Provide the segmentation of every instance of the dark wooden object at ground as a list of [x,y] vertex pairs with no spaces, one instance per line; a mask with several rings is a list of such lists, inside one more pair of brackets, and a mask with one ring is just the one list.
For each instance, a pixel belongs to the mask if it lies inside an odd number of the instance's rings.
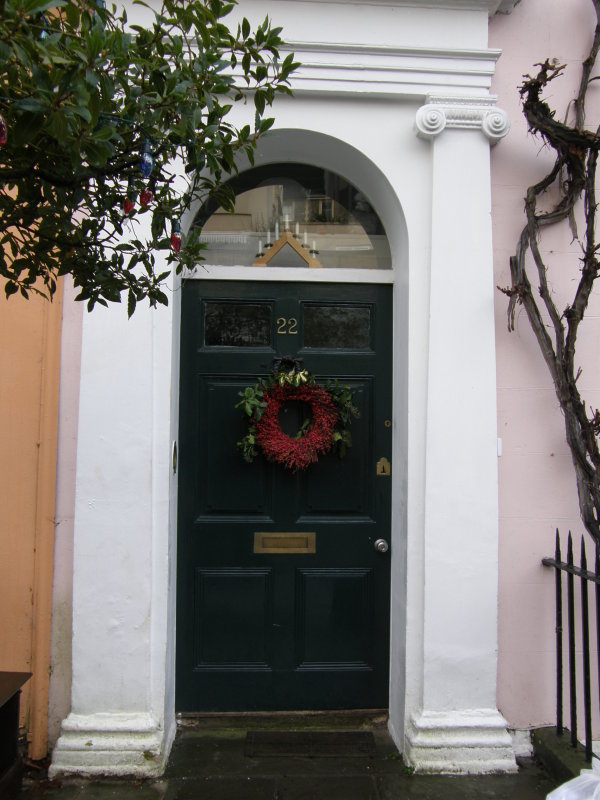
[[31,677],[31,673],[0,672],[0,797],[9,797],[20,788],[22,770],[22,766],[18,748],[19,722],[19,700],[20,690],[24,683]]

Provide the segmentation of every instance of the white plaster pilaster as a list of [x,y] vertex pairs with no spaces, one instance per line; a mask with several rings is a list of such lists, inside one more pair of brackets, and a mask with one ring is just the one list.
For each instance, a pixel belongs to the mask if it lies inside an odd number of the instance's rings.
[[465,102],[431,97],[417,115],[417,134],[431,141],[432,181],[431,247],[425,465],[425,487],[422,562],[407,565],[410,579],[422,582],[422,615],[409,622],[408,639],[421,644],[409,668],[421,673],[420,695],[407,707],[404,756],[419,772],[472,772],[512,771],[517,768],[506,723],[496,708],[498,534],[496,396],[489,143],[509,126],[504,114],[494,110],[493,101]]
[[175,734],[173,704],[166,694],[166,673],[170,634],[168,619],[173,600],[169,590],[170,374],[171,369],[172,309],[153,310],[140,305],[130,321],[122,307],[97,308],[83,320],[81,383],[77,456],[73,570],[73,634],[71,712],[63,722],[49,774],[70,773],[153,776],[162,773]]

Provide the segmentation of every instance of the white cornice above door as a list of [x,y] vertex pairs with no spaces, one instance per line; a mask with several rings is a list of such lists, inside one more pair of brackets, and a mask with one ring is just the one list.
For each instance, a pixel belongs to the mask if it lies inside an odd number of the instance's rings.
[[[498,13],[509,14],[521,0],[424,0],[420,2],[416,0],[335,0],[343,4],[359,4],[365,6],[374,5],[401,6],[405,7],[471,10],[487,10],[490,17]],[[324,0],[304,0],[304,2],[313,2],[320,3]]]
[[484,96],[488,94],[496,62],[502,51],[493,49],[473,50],[445,48],[395,47],[383,45],[289,41],[283,49],[293,51],[301,66],[291,79],[293,93],[366,94],[372,97],[398,96],[422,99],[431,93]]

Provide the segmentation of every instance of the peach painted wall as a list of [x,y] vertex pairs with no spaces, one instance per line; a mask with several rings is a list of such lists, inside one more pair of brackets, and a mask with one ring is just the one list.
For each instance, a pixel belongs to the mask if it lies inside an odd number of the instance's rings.
[[[500,549],[498,706],[511,725],[516,728],[552,724],[555,718],[554,659],[554,587],[552,570],[540,566],[541,557],[554,554],[555,527],[566,533],[570,529],[577,534],[577,552],[583,527],[579,517],[574,472],[565,440],[564,424],[549,376],[523,310],[517,312],[515,333],[507,333],[507,298],[498,291],[496,298],[498,409],[498,434],[502,439],[502,455],[499,460]],[[582,57],[587,54],[595,22],[591,0],[523,0],[510,15],[495,17],[490,24],[489,46],[503,49],[492,89],[498,96],[498,104],[510,114],[512,131],[492,152],[493,222],[496,285],[509,285],[509,261],[524,223],[523,202],[527,187],[545,175],[553,161],[552,155],[527,133],[517,88],[524,74],[533,71],[533,65],[550,57],[568,64],[565,77],[556,82],[545,95],[561,120],[578,83]],[[551,282],[560,309],[565,307],[578,275],[578,250],[567,225],[545,233],[541,247],[553,265]],[[583,372],[579,382],[588,403],[600,407],[600,372],[598,358],[600,335],[600,290],[598,286],[579,338]],[[595,82],[589,92],[587,127],[594,130],[600,121],[600,83]]]
[[0,606],[2,613],[0,644],[0,670],[34,673],[22,695],[22,721],[27,725],[31,758],[42,758],[46,753],[51,603],[53,562],[58,381],[62,286],[52,304],[35,296],[27,302],[17,295],[6,302],[2,291],[0,298],[0,377],[0,507],[2,511],[0,526]]

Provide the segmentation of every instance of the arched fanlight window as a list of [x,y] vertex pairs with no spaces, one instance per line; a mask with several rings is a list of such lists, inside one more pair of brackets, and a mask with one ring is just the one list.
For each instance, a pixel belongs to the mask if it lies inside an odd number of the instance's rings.
[[344,178],[327,170],[301,164],[283,163],[254,168],[235,177],[229,182],[236,198],[234,213],[223,210],[211,201],[205,204],[193,222],[202,229],[201,240],[207,244],[206,263],[225,266],[243,266],[353,268],[391,269],[391,257],[388,241],[380,219],[363,194]]

